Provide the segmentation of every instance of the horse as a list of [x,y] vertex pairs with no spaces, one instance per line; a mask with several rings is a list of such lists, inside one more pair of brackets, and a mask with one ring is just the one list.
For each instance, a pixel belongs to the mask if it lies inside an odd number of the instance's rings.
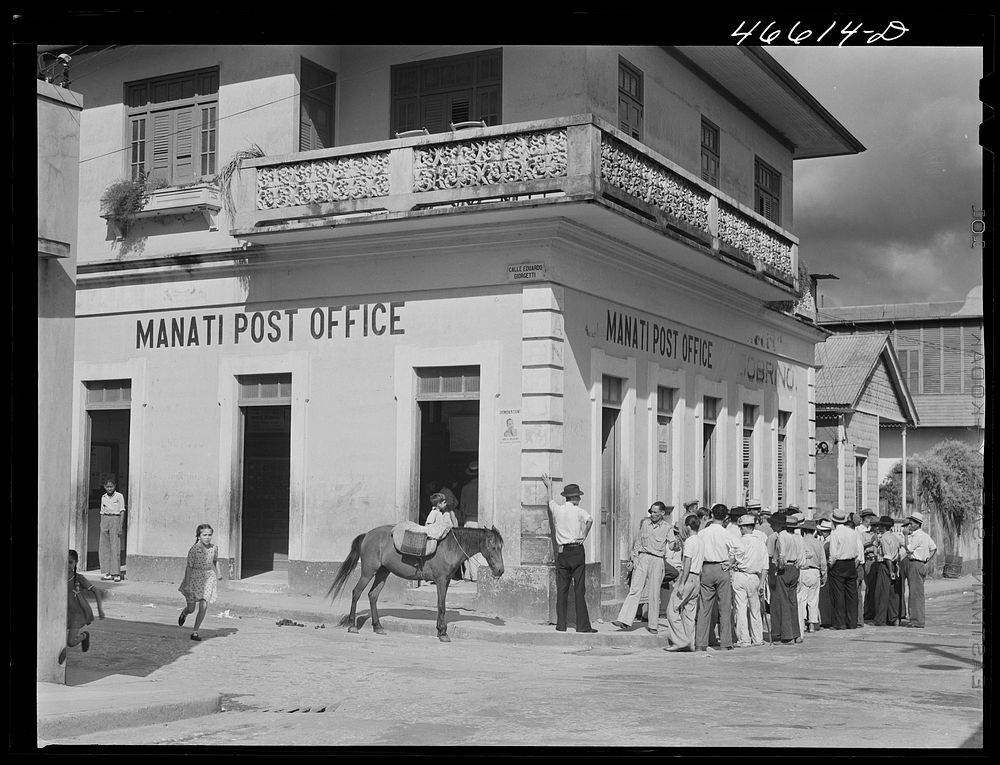
[[374,577],[369,596],[373,631],[380,635],[386,634],[381,624],[377,608],[377,599],[384,584],[390,573],[409,580],[434,580],[437,590],[437,634],[440,642],[450,642],[445,621],[445,607],[447,592],[453,574],[463,562],[479,552],[484,556],[494,576],[499,577],[505,572],[502,556],[503,538],[495,528],[454,527],[438,543],[435,553],[422,560],[415,556],[401,554],[394,546],[392,535],[393,525],[383,525],[357,536],[353,541],[349,555],[338,570],[326,596],[335,599],[345,587],[347,580],[360,561],[361,567],[360,578],[353,589],[350,613],[340,623],[347,624],[349,633],[359,633],[356,621],[356,607],[362,591]]

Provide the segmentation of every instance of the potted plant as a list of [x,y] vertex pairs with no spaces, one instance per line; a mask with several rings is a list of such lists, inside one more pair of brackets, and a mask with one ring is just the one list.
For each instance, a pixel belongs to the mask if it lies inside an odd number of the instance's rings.
[[152,191],[168,185],[163,179],[153,178],[143,173],[137,179],[121,179],[114,182],[106,188],[100,199],[101,215],[116,227],[120,238],[125,239],[135,222],[136,214],[144,208]]

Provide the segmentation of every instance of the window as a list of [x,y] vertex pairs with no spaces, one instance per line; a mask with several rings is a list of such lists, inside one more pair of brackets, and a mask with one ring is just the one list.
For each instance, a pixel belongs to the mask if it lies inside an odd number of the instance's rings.
[[623,396],[623,379],[606,375],[602,375],[602,402],[604,406],[621,407]]
[[417,400],[452,399],[464,398],[478,399],[480,394],[480,370],[478,366],[420,368],[415,370],[418,378]]
[[669,504],[672,496],[673,483],[672,478],[672,420],[676,389],[660,386],[657,389],[657,479],[656,492],[660,500]]
[[755,211],[780,226],[781,175],[775,170],[757,157],[755,163]]
[[300,97],[299,152],[333,147],[333,137],[335,88],[336,78],[335,74],[303,58],[301,62]]
[[144,176],[165,181],[170,185],[179,185],[214,176],[216,171],[219,72],[217,67],[156,78],[125,83],[125,97],[129,142],[129,175],[134,180]]
[[745,505],[754,495],[755,490],[754,481],[754,430],[757,414],[757,406],[744,404],[743,409],[742,461],[742,500]]
[[701,124],[701,178],[717,188],[719,180],[719,145],[720,141],[719,134],[719,128],[709,121],[702,117]]
[[942,356],[941,327],[937,326],[923,326],[922,349],[922,394],[940,394],[942,390],[941,362]]
[[776,499],[777,509],[784,509],[787,497],[786,482],[786,435],[790,412],[779,410],[778,415],[777,471],[776,490]]
[[642,140],[643,106],[643,77],[641,72],[620,57],[618,82],[619,88],[619,128],[628,135],[638,140]]
[[708,506],[712,505],[716,473],[716,431],[718,411],[721,400],[717,398],[705,396],[703,401],[703,505]]
[[920,380],[919,359],[919,350],[915,349],[909,349],[905,350],[900,350],[898,354],[902,375],[911,394],[918,393]]
[[864,508],[864,481],[865,475],[866,459],[862,457],[856,457],[855,491],[856,495],[856,504],[855,508],[858,512]]
[[279,373],[275,374],[251,375],[237,376],[239,387],[238,406],[278,406],[291,404],[291,391],[292,377],[290,373]]
[[393,66],[391,70],[391,138],[395,133],[425,128],[432,133],[449,131],[450,124],[482,119],[488,125],[496,125],[501,123],[502,62],[502,48],[480,52]]
[[123,408],[129,408],[131,403],[131,380],[116,380],[85,382],[86,392],[86,409]]

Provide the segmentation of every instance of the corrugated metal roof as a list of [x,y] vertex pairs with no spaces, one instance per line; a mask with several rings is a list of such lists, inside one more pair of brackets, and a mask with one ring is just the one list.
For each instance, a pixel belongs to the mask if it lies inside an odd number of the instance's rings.
[[[973,317],[977,314],[971,312],[965,301],[950,301],[946,302],[933,302],[836,307],[824,307],[819,310],[817,324],[837,324],[847,322],[914,321],[919,320],[958,317]],[[982,310],[977,315],[982,316]]]
[[816,362],[819,367],[816,379],[816,406],[854,406],[888,339],[888,335],[881,333],[835,334],[816,346]]

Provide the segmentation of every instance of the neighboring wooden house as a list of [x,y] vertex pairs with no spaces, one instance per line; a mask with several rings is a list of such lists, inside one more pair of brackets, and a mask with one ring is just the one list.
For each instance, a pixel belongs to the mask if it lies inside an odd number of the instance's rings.
[[851,512],[868,507],[878,510],[878,470],[880,429],[886,427],[916,427],[919,419],[889,335],[880,333],[833,335],[817,346],[816,409],[817,473],[817,515],[827,515],[836,507]]

